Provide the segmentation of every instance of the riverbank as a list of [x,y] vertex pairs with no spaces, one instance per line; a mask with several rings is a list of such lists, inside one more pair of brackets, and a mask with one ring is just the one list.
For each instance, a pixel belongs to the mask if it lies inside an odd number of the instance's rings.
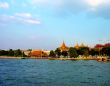
[[9,56],[0,56],[0,59],[48,59],[48,57],[21,57]]
[[99,58],[47,58],[50,60],[99,60]]
[[0,56],[0,59],[21,59],[21,57],[17,57],[9,56]]
[[20,57],[8,56],[0,56],[1,59],[5,58],[8,59],[8,58],[11,59],[20,59],[24,58],[29,59],[43,59],[56,60],[97,60],[99,58],[60,58],[48,57]]
[[94,58],[90,57],[92,58],[89,57],[85,58],[87,57],[83,58],[61,58],[47,57],[18,57],[4,56],[0,56],[0,59],[41,59],[54,60],[90,60],[103,61],[110,61],[110,59],[103,60],[100,58]]

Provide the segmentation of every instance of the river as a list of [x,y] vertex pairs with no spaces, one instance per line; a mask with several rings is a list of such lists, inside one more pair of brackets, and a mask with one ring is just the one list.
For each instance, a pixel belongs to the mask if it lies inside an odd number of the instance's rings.
[[71,61],[65,60],[67,61],[57,60],[49,60],[27,59],[0,59],[0,86],[110,86],[110,62],[101,62],[89,60],[89,61],[80,60],[78,61]]

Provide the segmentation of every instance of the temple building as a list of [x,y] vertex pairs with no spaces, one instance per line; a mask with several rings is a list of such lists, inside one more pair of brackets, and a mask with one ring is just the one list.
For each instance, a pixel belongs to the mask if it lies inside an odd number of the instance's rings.
[[78,43],[73,47],[77,49],[81,47],[89,47],[87,46],[82,43],[79,45]]
[[101,49],[105,46],[101,44],[96,44],[94,48]]
[[48,57],[48,55],[45,51],[41,50],[33,50],[32,52],[31,50],[31,55],[29,56],[34,57]]
[[[68,48],[65,43],[64,44],[64,40],[62,44],[59,48],[61,51],[68,51],[69,50],[69,46]],[[79,49],[81,47],[89,47],[87,46],[82,43],[80,45],[77,43],[74,47],[74,48]]]
[[78,43],[73,47],[77,49],[80,47]]
[[94,48],[102,49],[102,48],[106,47],[110,47],[110,43],[105,43],[107,44],[96,44]]
[[68,51],[69,49],[70,48],[66,46],[64,42],[64,40],[62,44],[59,48],[61,51]]
[[81,47],[86,47],[82,42],[80,46]]

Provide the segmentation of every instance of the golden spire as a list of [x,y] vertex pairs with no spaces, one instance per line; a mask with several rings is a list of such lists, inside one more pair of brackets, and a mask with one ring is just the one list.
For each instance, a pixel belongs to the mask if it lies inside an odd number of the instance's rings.
[[81,47],[85,47],[85,45],[83,43],[79,46]]
[[77,49],[79,48],[79,44],[77,43],[75,46],[76,50]]
[[61,46],[62,47],[66,47],[65,42],[64,44],[64,40]]
[[61,51],[67,51],[68,49],[67,45],[66,47],[64,40],[60,48]]

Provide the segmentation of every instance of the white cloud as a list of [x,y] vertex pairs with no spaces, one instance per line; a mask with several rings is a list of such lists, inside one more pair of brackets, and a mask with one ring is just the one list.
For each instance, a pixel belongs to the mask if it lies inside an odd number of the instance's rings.
[[23,19],[24,23],[35,24],[40,24],[42,23],[38,20],[34,19]]
[[11,20],[15,19],[15,16],[10,16],[3,14],[5,15],[0,15],[0,21],[3,22],[9,22]]
[[18,19],[24,23],[35,24],[39,24],[42,23],[38,20],[32,17],[33,16],[29,13],[15,13],[15,15]]
[[10,15],[12,16],[6,15],[0,15],[0,22],[1,22],[4,23],[2,22],[6,23],[15,22],[29,24],[41,24],[41,22],[35,18],[34,19],[30,13],[15,13],[15,15]]
[[30,13],[15,13],[15,16],[26,18],[31,18],[32,17]]
[[41,8],[43,7],[44,9],[48,9],[53,10],[51,11],[58,14],[56,15],[62,15],[60,16],[64,15],[64,16],[69,14],[70,13],[75,14],[79,13],[84,12],[88,14],[95,14],[91,16],[99,16],[105,18],[109,18],[110,20],[110,0],[33,0],[31,1],[32,5],[32,6],[36,6],[36,7],[40,6]]
[[48,5],[54,6],[63,5],[61,6],[69,4],[79,5],[83,4],[92,6],[96,7],[94,6],[99,6],[101,4],[108,3],[109,2],[110,4],[110,0],[67,0],[69,1],[65,0],[32,0],[31,2],[32,4],[41,5],[45,5],[43,6]]
[[89,5],[93,7],[96,7],[104,3],[106,1],[104,0],[85,0],[85,2]]
[[0,2],[0,8],[4,8],[5,9],[9,8],[9,4],[6,2]]

